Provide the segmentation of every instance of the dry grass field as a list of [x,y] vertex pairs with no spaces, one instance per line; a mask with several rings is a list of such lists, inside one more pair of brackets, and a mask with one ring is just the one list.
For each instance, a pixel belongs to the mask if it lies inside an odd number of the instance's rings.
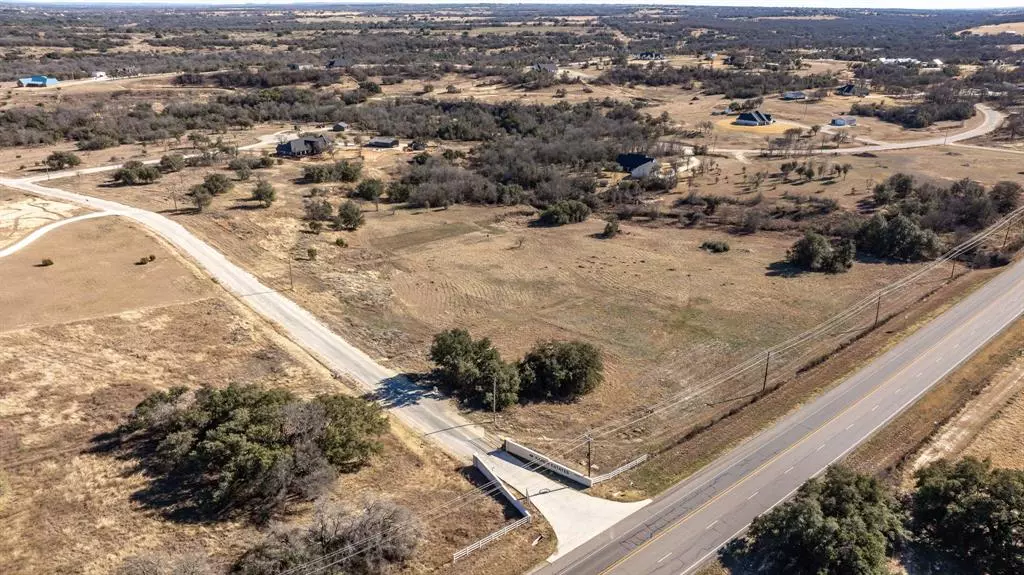
[[1024,34],[1024,22],[1013,22],[1007,23],[980,26],[963,31],[960,33],[967,32],[978,35],[996,35],[1005,33],[1016,34]]
[[[807,275],[786,278],[772,271],[798,235],[776,232],[729,236],[719,229],[684,229],[672,221],[623,223],[623,235],[610,241],[597,238],[604,225],[600,220],[559,228],[535,228],[533,209],[454,206],[446,210],[409,210],[363,204],[367,224],[355,233],[307,233],[301,220],[303,199],[312,186],[295,183],[305,163],[288,162],[263,173],[278,189],[278,201],[269,209],[243,209],[252,184],[239,184],[203,214],[174,212],[168,189],[183,189],[200,180],[206,170],[189,170],[144,187],[104,187],[104,174],[64,179],[54,185],[168,213],[273,287],[287,288],[289,257],[296,286],[292,296],[373,355],[399,368],[421,371],[430,368],[424,356],[434,333],[448,327],[465,327],[478,336],[490,336],[507,357],[518,357],[539,339],[583,339],[599,345],[605,354],[607,382],[599,391],[573,405],[536,405],[514,409],[503,417],[502,426],[527,441],[570,436],[596,421],[681,390],[700,376],[793,334],[913,269],[910,265],[860,264],[843,276]],[[389,177],[409,152],[364,153],[368,175]],[[723,159],[724,172],[734,183],[701,183],[699,192],[750,196],[736,188],[743,165]],[[857,170],[846,183],[840,180],[824,192],[854,206],[865,192],[850,197],[850,188],[865,186]],[[785,193],[814,194],[813,185],[793,183],[763,187],[766,202],[782,202]],[[698,247],[708,239],[727,239],[733,249],[728,254],[710,255]],[[684,186],[661,199],[666,210],[686,193]],[[305,256],[308,247],[316,247],[320,255],[312,262]],[[345,237],[349,248],[334,246],[335,237]],[[337,204],[344,192],[340,189],[328,197]]]
[[[0,543],[0,569],[5,573],[112,573],[126,556],[156,552],[208,554],[215,564],[226,565],[264,535],[246,522],[174,523],[132,497],[148,483],[131,461],[93,450],[93,438],[116,427],[135,404],[151,391],[172,386],[243,382],[290,389],[303,396],[344,389],[322,367],[140,230],[113,218],[74,223],[51,233],[17,254],[0,260],[0,277],[19,280],[0,283],[0,426],[0,518],[8,535]],[[421,514],[472,489],[476,476],[463,477],[458,465],[418,437],[412,437],[396,424],[384,439],[384,451],[366,469],[341,477],[329,495],[349,506],[377,497],[393,499]],[[411,573],[449,572],[450,553],[499,527],[512,516],[501,503],[485,497],[433,521],[422,550],[405,571]],[[483,551],[461,566],[500,565],[497,572],[517,574],[550,552],[553,542],[544,524],[538,523],[509,535],[505,545]],[[300,505],[280,520],[297,524],[307,520],[312,508]],[[140,253],[158,255],[155,261],[145,266],[133,265]],[[57,262],[47,269],[32,266],[47,255]],[[540,534],[547,535],[544,543],[533,548],[529,543]]]

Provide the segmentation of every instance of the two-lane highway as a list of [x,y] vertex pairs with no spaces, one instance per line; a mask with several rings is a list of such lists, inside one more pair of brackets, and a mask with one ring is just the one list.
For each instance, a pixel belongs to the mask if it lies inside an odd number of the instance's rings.
[[545,574],[684,575],[692,572],[732,538],[743,532],[754,518],[784,501],[804,483],[850,452],[966,360],[1024,312],[1024,262],[1017,263],[845,381],[724,456],[694,476],[671,489],[650,505],[539,572]]

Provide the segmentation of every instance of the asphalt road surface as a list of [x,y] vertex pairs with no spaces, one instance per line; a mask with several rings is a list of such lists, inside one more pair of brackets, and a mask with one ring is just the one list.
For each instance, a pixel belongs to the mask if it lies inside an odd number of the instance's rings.
[[1024,261],[1011,267],[832,390],[803,407],[657,498],[654,502],[539,572],[545,574],[685,575],[694,571],[730,540],[744,531],[754,518],[784,501],[800,486],[854,449],[987,343],[1024,312]]

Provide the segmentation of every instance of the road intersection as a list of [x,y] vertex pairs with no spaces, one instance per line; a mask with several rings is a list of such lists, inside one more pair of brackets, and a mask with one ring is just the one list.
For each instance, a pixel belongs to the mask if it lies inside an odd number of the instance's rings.
[[[521,491],[546,492],[530,499],[552,523],[560,540],[559,550],[542,573],[689,573],[761,513],[788,497],[801,483],[847,453],[973,353],[1024,310],[1024,263],[1016,265],[847,381],[718,460],[687,481],[676,486],[647,506],[610,503],[587,496],[505,461],[497,463],[507,481]],[[65,171],[19,179],[0,179],[0,185],[47,197],[72,202],[100,212],[112,212],[142,224],[193,259],[222,286],[285,332],[289,337],[337,373],[345,374],[363,390],[383,396],[390,411],[410,428],[432,440],[456,458],[468,462],[474,454],[494,451],[500,441],[461,416],[447,399],[416,384],[358,350],[281,292],[274,291],[176,222],[160,214],[43,185],[43,180],[115,170],[119,165]],[[985,121],[973,129],[939,138],[829,150],[824,153],[846,154],[938,146],[970,139],[995,130],[1004,116],[979,104]],[[275,134],[242,149],[254,149],[274,143]],[[757,154],[759,150],[717,150],[724,153]]]

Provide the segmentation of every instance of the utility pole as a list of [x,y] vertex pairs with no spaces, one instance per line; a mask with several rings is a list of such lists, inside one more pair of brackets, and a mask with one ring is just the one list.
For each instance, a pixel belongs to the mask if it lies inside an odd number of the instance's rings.
[[951,273],[948,281],[952,281],[953,277],[954,277],[956,260],[952,259]]
[[768,351],[766,355],[766,359],[764,373],[763,382],[762,393],[766,391],[767,381],[769,370],[769,364],[771,355],[771,351]]
[[1005,248],[1006,244],[1008,240],[1008,236],[1010,231],[1011,226],[1008,225],[1006,231],[1004,235],[1004,239],[1002,243],[1001,249]]
[[290,286],[289,289],[290,291],[294,291],[294,285],[293,278],[292,265],[290,257],[287,261],[288,262],[289,282]]
[[492,393],[492,424],[496,426],[497,424],[497,383],[496,379],[492,381],[493,388]]
[[879,295],[877,300],[876,307],[876,312],[873,325],[872,328],[873,330],[877,325],[879,320],[881,295]]
[[592,468],[592,438],[589,433],[586,434],[587,446],[587,476],[590,477]]

